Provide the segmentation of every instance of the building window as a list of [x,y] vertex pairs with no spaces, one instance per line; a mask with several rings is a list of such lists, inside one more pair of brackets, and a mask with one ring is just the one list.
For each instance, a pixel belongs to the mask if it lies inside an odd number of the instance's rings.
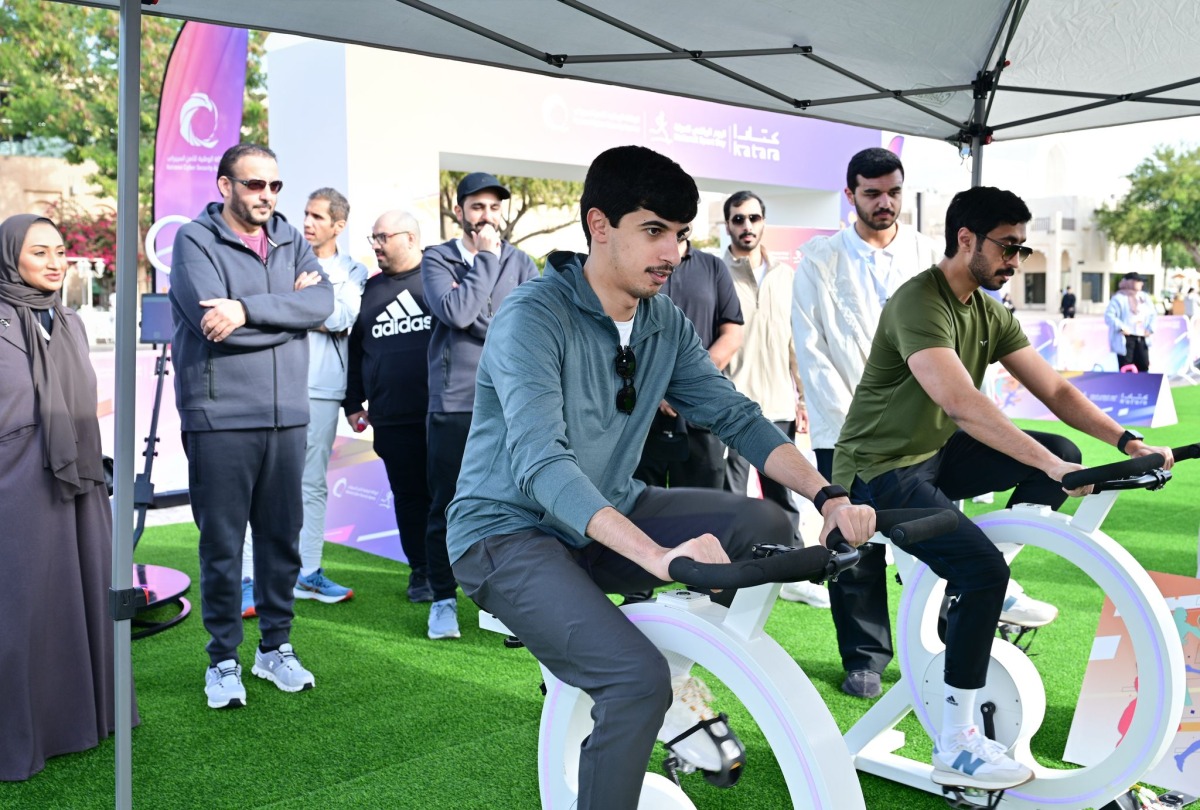
[[1081,274],[1081,300],[1096,303],[1104,302],[1103,291],[1103,274],[1086,272]]
[[1046,278],[1045,273],[1024,273],[1024,302],[1026,305],[1037,304],[1045,305],[1046,301]]

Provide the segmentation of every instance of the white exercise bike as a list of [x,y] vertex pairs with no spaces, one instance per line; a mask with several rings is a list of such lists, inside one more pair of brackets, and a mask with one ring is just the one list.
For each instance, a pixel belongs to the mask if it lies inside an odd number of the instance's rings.
[[[674,560],[669,570],[675,581],[706,589],[739,589],[729,609],[714,603],[705,595],[683,590],[660,594],[656,599],[622,607],[623,612],[665,653],[674,671],[688,671],[693,663],[705,668],[730,689],[754,719],[773,750],[795,806],[828,810],[866,810],[853,760],[823,700],[795,660],[762,630],[783,582],[831,577],[858,561],[859,553],[843,543],[840,554],[822,548],[759,547],[766,557],[722,565],[702,565],[683,558]],[[539,739],[539,777],[543,810],[568,810],[575,806],[580,745],[590,732],[592,700],[580,690],[562,683],[543,667],[546,692]],[[941,534],[956,526],[957,516],[949,510],[897,510],[879,513],[878,524],[898,546]],[[710,781],[723,786],[736,782],[742,771],[741,750],[726,737],[715,745],[723,756],[717,764],[702,761],[677,739],[668,742],[670,774],[701,770]],[[646,773],[639,806],[643,810],[694,810],[695,806],[674,780],[654,773]],[[831,547],[839,539],[831,535]]]
[[[1123,794],[1162,758],[1174,737],[1184,703],[1185,675],[1182,647],[1174,621],[1158,589],[1141,565],[1100,527],[1122,489],[1160,489],[1172,476],[1160,468],[1162,457],[1154,455],[1072,473],[1062,481],[1067,489],[1093,484],[1093,493],[1082,500],[1074,516],[1059,514],[1043,506],[1023,505],[982,515],[974,521],[1011,561],[1024,545],[1042,548],[1071,562],[1089,576],[1112,601],[1125,622],[1139,666],[1138,702],[1126,734],[1106,758],[1088,767],[1057,771],[1036,765],[1029,744],[1044,720],[1046,700],[1042,679],[1031,660],[1008,641],[995,639],[985,687],[979,693],[976,722],[985,735],[1006,745],[1011,756],[1033,767],[1034,780],[1006,791],[979,792],[933,783],[931,762],[911,760],[896,753],[904,744],[904,735],[894,727],[911,711],[934,739],[940,732],[945,647],[937,635],[937,618],[946,585],[926,565],[897,547],[895,555],[903,587],[896,628],[896,655],[902,678],[846,733],[845,740],[859,770],[924,790],[944,794],[952,807],[1059,808],[1066,810],[1101,807]],[[1200,457],[1200,444],[1172,450],[1176,460]]]

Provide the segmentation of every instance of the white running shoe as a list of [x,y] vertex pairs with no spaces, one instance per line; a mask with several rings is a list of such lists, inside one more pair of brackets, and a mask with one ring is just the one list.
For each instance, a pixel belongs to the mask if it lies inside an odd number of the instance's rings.
[[265,652],[256,648],[255,661],[252,672],[255,676],[271,681],[281,690],[287,692],[297,692],[315,688],[315,679],[312,673],[303,667],[290,643],[284,643],[276,650]]
[[[673,701],[666,714],[658,738],[666,744],[705,721],[713,720],[719,716],[708,706],[712,699],[712,694],[704,682],[697,677],[682,674],[672,677]],[[711,734],[702,728],[671,745],[672,749],[677,756],[698,769],[715,773],[722,772],[722,753],[713,737],[726,738],[722,744],[730,747],[725,756],[732,761],[743,753],[740,744],[729,730],[728,725],[718,720],[711,725]]]
[[1008,756],[1005,746],[984,736],[975,725],[956,735],[953,745],[943,750],[938,742],[934,744],[932,759],[933,764],[932,781],[936,784],[988,790],[998,790],[1011,788],[1024,784],[1033,778],[1032,770]]
[[208,706],[215,709],[244,707],[246,700],[246,692],[241,680],[241,665],[234,659],[228,659],[206,669],[206,683],[205,690]]
[[828,589],[821,585],[806,581],[784,583],[781,588],[779,597],[787,601],[804,603],[816,608],[830,609],[830,599]]
[[1034,599],[1025,594],[1023,588],[1014,580],[1010,579],[1000,615],[1000,622],[1031,628],[1041,627],[1054,621],[1058,614],[1058,609],[1049,603]]

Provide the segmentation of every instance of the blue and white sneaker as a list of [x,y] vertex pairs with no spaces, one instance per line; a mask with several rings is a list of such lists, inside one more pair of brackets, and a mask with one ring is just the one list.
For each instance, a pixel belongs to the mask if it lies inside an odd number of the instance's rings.
[[951,746],[943,747],[935,740],[932,757],[933,769],[931,779],[936,784],[988,790],[1003,790],[1024,784],[1033,778],[1032,770],[1008,756],[1005,746],[984,736],[975,725],[957,734]]
[[244,619],[257,617],[256,610],[253,585],[253,579],[245,576],[242,580],[241,614]]
[[353,598],[354,594],[353,590],[337,584],[324,575],[323,568],[319,568],[307,576],[300,575],[294,587],[294,595],[296,599],[310,599],[329,604],[345,601]]
[[446,639],[457,639],[461,637],[457,617],[457,605],[455,597],[433,602],[431,605],[428,622],[428,638],[433,640]]

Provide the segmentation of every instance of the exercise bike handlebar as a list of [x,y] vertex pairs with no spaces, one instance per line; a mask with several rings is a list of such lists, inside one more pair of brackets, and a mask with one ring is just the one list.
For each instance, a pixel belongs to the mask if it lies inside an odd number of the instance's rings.
[[[1105,491],[1142,488],[1153,489],[1161,488],[1171,477],[1170,472],[1161,469],[1165,459],[1156,453],[1140,457],[1069,473],[1062,478],[1063,487],[1069,490],[1092,484],[1094,493]],[[1200,442],[1171,449],[1174,461],[1179,461],[1200,458]]]
[[[859,549],[851,549],[836,528],[827,537],[828,548],[820,546],[797,548],[774,546],[759,546],[766,556],[724,564],[699,563],[689,558],[681,557],[671,560],[668,571],[674,581],[696,587],[710,589],[737,589],[769,583],[827,579],[857,563],[860,557]],[[902,509],[876,512],[877,529],[891,538],[897,545],[906,546],[948,532],[957,526],[957,513],[944,509]]]

